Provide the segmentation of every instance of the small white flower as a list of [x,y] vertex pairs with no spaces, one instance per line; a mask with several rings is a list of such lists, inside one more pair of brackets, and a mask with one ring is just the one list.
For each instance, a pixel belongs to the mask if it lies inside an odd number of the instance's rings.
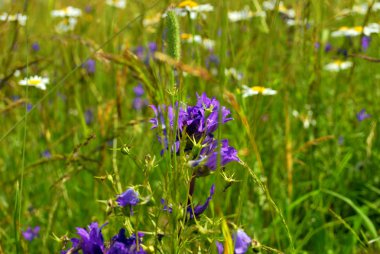
[[[369,7],[367,3],[361,3],[363,4],[354,5],[352,8],[351,13],[356,13],[362,15],[363,15],[367,14],[368,10],[368,6]],[[380,9],[380,2],[377,2],[373,4],[371,11],[374,12],[379,11]]]
[[106,0],[106,4],[120,9],[124,9],[126,6],[126,0]]
[[80,9],[72,7],[73,6],[69,6],[63,9],[55,10],[54,9],[51,13],[52,17],[62,17],[60,18],[69,17],[78,17],[82,15],[82,11]]
[[69,31],[73,31],[74,30],[77,23],[77,19],[73,17],[69,17],[62,19],[56,26],[55,28],[58,33],[64,33]]
[[243,20],[247,20],[251,19],[254,15],[248,6],[245,6],[244,9],[243,9],[239,11],[229,11],[228,13],[228,17],[229,21],[234,22],[242,21]]
[[203,38],[199,35],[195,35],[193,36],[192,34],[182,33],[181,36],[182,41],[189,43],[191,43],[195,42],[195,43],[200,45],[209,50],[211,50],[213,49],[215,45],[215,41],[210,39],[205,39]]
[[151,26],[156,24],[160,22],[161,15],[159,14],[156,15],[152,17],[146,18],[143,20],[143,23],[144,27]]
[[0,15],[0,21],[4,21],[15,22],[17,21],[21,26],[25,26],[27,18],[27,16],[19,13],[12,15],[11,15],[7,13],[2,13],[4,14]]
[[243,98],[251,96],[260,94],[265,95],[273,95],[277,94],[277,91],[272,89],[259,86],[247,87],[249,86],[243,85],[242,87],[243,89],[242,94]]
[[13,75],[16,77],[19,77],[21,73],[20,70],[16,69],[18,70],[15,70]]
[[243,74],[239,72],[234,68],[227,68],[229,69],[225,69],[225,76],[231,77],[235,79],[236,80],[242,80],[243,76]]
[[372,34],[376,34],[380,33],[380,25],[377,23],[372,23],[368,24],[368,25],[364,27],[363,32],[364,35],[369,36]]
[[324,69],[328,71],[334,72],[338,72],[342,70],[348,69],[352,67],[353,63],[349,61],[345,61],[337,60],[333,62],[326,65],[325,65]]
[[[295,11],[292,9],[290,9],[286,8],[286,7],[282,1],[280,1],[279,4],[278,9],[279,13],[280,13],[284,14],[290,18],[294,19],[295,17]],[[273,1],[264,1],[263,4],[263,9],[265,10],[269,10],[271,11],[275,10],[276,4],[276,0],[271,0]]]
[[313,113],[309,107],[307,105],[306,108],[306,113],[300,113],[296,110],[293,110],[292,113],[293,116],[301,121],[304,128],[307,129],[311,126],[315,126],[316,125],[316,121],[313,117]]
[[46,86],[49,82],[49,78],[45,77],[33,76],[29,78],[24,78],[23,80],[19,81],[19,85],[26,86],[32,86],[38,88],[42,90],[46,90]]
[[214,49],[215,45],[215,41],[210,39],[203,39],[202,43],[203,47],[209,50],[210,50]]

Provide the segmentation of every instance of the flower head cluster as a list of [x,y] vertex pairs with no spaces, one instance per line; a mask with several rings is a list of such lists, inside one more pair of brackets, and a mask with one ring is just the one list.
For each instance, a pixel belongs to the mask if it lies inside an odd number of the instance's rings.
[[141,60],[147,65],[149,65],[150,61],[154,59],[153,57],[155,52],[157,51],[157,44],[154,42],[149,42],[147,46],[146,47],[141,45],[137,47],[136,47],[134,51],[137,57]]
[[142,254],[146,253],[141,246],[143,234],[138,232],[137,236],[139,241],[136,240],[136,235],[132,235],[130,238],[126,238],[125,233],[125,229],[120,229],[119,233],[112,238],[108,246],[104,243],[104,239],[101,231],[105,224],[100,227],[99,228],[98,223],[94,222],[89,225],[87,230],[83,228],[77,228],[77,233],[79,236],[79,238],[71,238],[72,246],[70,249],[61,252],[61,254],[73,253],[76,254],[80,249],[85,254]]
[[191,156],[189,159],[189,165],[193,167],[200,167],[199,176],[209,173],[209,170],[215,170],[217,166],[218,151],[221,150],[221,165],[223,166],[232,161],[239,161],[236,149],[228,145],[228,140],[222,140],[221,142],[214,138],[213,134],[220,125],[232,120],[230,116],[230,111],[226,108],[220,105],[219,101],[214,98],[210,98],[204,93],[201,95],[197,95],[197,102],[195,106],[179,106],[178,102],[173,110],[172,106],[167,107],[163,106],[159,107],[151,106],[157,116],[151,120],[154,129],[160,125],[163,131],[164,137],[159,139],[163,144],[164,148],[168,150],[169,146],[166,136],[167,132],[164,118],[163,111],[167,109],[168,122],[172,130],[174,127],[175,114],[178,110],[178,121],[176,124],[176,138],[175,143],[170,146],[173,151],[178,152],[183,140],[182,147],[187,156]]

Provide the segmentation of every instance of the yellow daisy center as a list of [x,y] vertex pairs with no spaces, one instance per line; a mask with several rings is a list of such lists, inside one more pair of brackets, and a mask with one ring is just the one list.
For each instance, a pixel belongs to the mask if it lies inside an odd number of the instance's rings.
[[191,38],[193,36],[190,34],[186,33],[182,33],[181,35],[181,39],[186,40]]
[[280,4],[279,7],[279,11],[282,12],[286,12],[287,10],[287,8],[282,4]]
[[31,85],[35,86],[39,84],[40,84],[41,80],[37,79],[30,79],[29,81],[28,79],[28,84]]
[[181,1],[183,2],[179,3],[178,7],[182,8],[187,7],[193,8],[197,6],[199,6],[197,5],[199,4],[194,1],[188,0],[184,0],[186,1]]
[[345,31],[349,29],[347,26],[343,26],[338,29],[341,31]]
[[263,93],[266,89],[265,87],[258,86],[255,86],[251,87],[252,90],[259,93]]
[[335,64],[339,66],[342,65],[343,62],[340,60],[335,60],[334,63]]
[[363,31],[363,27],[361,26],[356,26],[355,25],[354,30],[358,32],[362,32]]

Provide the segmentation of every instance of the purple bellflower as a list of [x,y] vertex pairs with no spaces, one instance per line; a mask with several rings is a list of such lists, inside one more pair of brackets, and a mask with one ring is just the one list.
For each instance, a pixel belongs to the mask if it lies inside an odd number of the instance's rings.
[[216,241],[216,245],[218,254],[223,254],[224,252],[224,248],[223,243]]
[[[208,143],[206,147],[201,150],[199,158],[195,160],[189,161],[189,165],[193,167],[201,166],[197,173],[200,176],[208,173],[208,169],[210,170],[214,170],[217,168],[218,150],[219,152],[218,145],[218,141],[212,138],[212,141]],[[221,155],[221,166],[225,166],[228,163],[234,161],[239,161],[237,154],[237,150],[229,145],[227,139],[222,140]],[[206,171],[203,167],[202,166],[206,167]]]
[[133,215],[133,211],[132,207],[137,205],[139,201],[139,197],[138,199],[139,193],[133,190],[135,189],[132,188],[128,188],[127,190],[120,195],[117,196],[116,202],[117,202],[119,206],[123,207],[128,206],[130,207],[130,211],[131,215]]
[[35,52],[38,52],[40,50],[40,46],[38,42],[34,42],[31,47],[33,48],[31,49]]
[[126,238],[125,233],[125,229],[122,228],[117,235],[112,238],[110,247],[106,253],[109,254],[143,254],[147,253],[140,245],[142,242],[144,234],[140,232],[137,233],[138,241],[135,234],[128,238]]
[[234,252],[237,254],[241,254],[246,253],[248,249],[251,244],[252,240],[242,229],[238,229],[236,233],[233,235],[234,243]]
[[83,228],[77,228],[77,233],[80,238],[72,238],[71,240],[72,244],[72,248],[66,251],[62,251],[61,254],[72,253],[76,254],[80,250],[82,250],[83,254],[101,254],[105,253],[105,249],[103,236],[101,230],[107,223],[102,225],[99,229],[98,223],[94,222],[89,225],[87,230]]
[[51,152],[47,149],[45,150],[41,153],[42,157],[46,159],[50,159],[52,156]]
[[133,90],[135,94],[135,99],[134,97],[132,105],[135,110],[140,110],[144,107],[148,105],[148,103],[146,99],[142,98],[142,97],[144,94],[144,90],[142,84],[138,84]]
[[[243,254],[247,252],[249,247],[250,247],[252,240],[242,229],[238,229],[236,233],[233,234],[234,248],[234,253],[237,254]],[[224,252],[224,248],[223,244],[217,241],[216,244],[218,254],[223,254]]]
[[93,122],[94,116],[93,111],[91,109],[87,109],[84,113],[85,121],[87,125],[89,125]]
[[41,227],[37,226],[33,228],[29,227],[24,231],[22,231],[22,234],[25,240],[30,241],[31,241],[36,238],[37,238],[39,234],[40,228]]
[[367,111],[364,109],[362,109],[356,116],[358,121],[361,122],[366,119],[371,117],[371,115],[365,112]]
[[330,52],[332,49],[332,44],[330,43],[326,43],[324,50],[326,53]]
[[173,210],[171,206],[172,205],[168,205],[165,200],[166,199],[161,198],[160,202],[163,206],[163,210],[169,212],[167,213],[172,213],[172,209]]
[[140,97],[144,95],[144,90],[142,84],[138,84],[133,90],[136,96]]
[[191,220],[192,219],[195,217],[199,217],[207,208],[215,192],[215,185],[213,184],[210,190],[210,192],[209,196],[203,205],[196,205],[193,210],[191,206],[189,206],[187,207],[187,211],[190,215]]
[[95,73],[96,65],[96,61],[92,59],[88,59],[87,61],[83,63],[82,67],[86,70],[88,74],[93,74]]
[[363,52],[366,52],[370,45],[371,39],[371,37],[367,36],[363,36],[361,40],[361,45]]

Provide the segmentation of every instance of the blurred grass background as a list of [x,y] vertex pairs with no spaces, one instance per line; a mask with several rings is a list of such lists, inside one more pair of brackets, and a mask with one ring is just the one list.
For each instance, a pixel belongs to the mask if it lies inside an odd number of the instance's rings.
[[[166,52],[164,20],[147,27],[143,25],[144,18],[160,15],[170,5],[170,1],[128,1],[126,9],[121,10],[106,6],[103,1],[34,1],[5,1],[0,4],[1,12],[15,13],[27,11],[28,19],[25,28],[10,22],[0,22],[0,112],[1,116],[0,137],[0,253],[14,253],[18,245],[20,252],[41,253],[56,252],[63,246],[52,237],[73,236],[77,226],[84,227],[93,220],[123,225],[122,217],[111,214],[108,200],[113,198],[128,186],[139,185],[141,195],[151,195],[157,204],[169,186],[166,181],[167,160],[159,155],[161,148],[148,121],[154,114],[148,107],[138,111],[133,109],[134,87],[141,82],[146,92],[144,98],[152,104],[170,103],[169,66],[151,58],[148,65],[132,55],[139,46],[147,47],[150,42],[156,42],[159,51]],[[254,13],[262,1],[208,1],[216,8],[203,19],[190,20],[186,17],[179,18],[181,32],[198,34],[216,41],[215,50],[211,52],[194,43],[183,43],[181,61],[186,64],[207,68],[206,62],[214,55],[219,59],[218,74],[210,82],[191,75],[178,75],[182,86],[181,97],[190,104],[195,102],[195,92],[217,97],[231,110],[234,120],[219,130],[239,152],[239,156],[265,183],[273,199],[284,215],[296,253],[377,253],[379,249],[380,199],[378,119],[380,93],[378,63],[355,57],[348,57],[354,64],[353,68],[336,73],[323,70],[323,66],[335,59],[344,59],[338,49],[347,50],[348,54],[363,54],[380,59],[378,34],[372,35],[370,48],[364,53],[360,51],[360,38],[332,38],[327,35],[341,26],[361,25],[365,22],[378,22],[378,12],[367,16],[349,15],[338,19],[341,9],[353,7],[354,1],[321,1],[317,0],[285,1],[285,5],[294,9],[299,20],[307,20],[310,25],[288,27],[277,12],[268,12],[265,19],[255,17],[250,20],[233,23],[227,20],[227,11],[243,9],[247,4]],[[216,194],[208,215],[216,220],[226,214],[230,222],[243,227],[248,234],[261,243],[291,253],[289,238],[281,220],[246,168],[236,163],[227,166],[227,173],[236,179],[227,190]],[[73,33],[57,34],[54,29],[57,19],[51,17],[49,12],[70,5],[82,9],[83,13]],[[51,79],[47,91],[22,87],[16,83],[28,74],[47,76]],[[242,84],[270,87],[278,91],[277,95],[242,98],[239,90]],[[136,213],[139,229],[148,230],[155,211],[140,206]],[[41,225],[40,237],[29,243],[20,238],[20,231],[30,226]],[[217,177],[213,175],[198,182],[197,197],[201,201]],[[303,118],[311,111],[315,124],[308,128],[292,114],[296,109]],[[81,65],[89,58],[96,60],[96,72],[90,75]],[[224,68],[234,68],[244,75],[241,81],[224,75]],[[357,121],[356,115],[363,107],[373,116],[361,122]],[[111,149],[127,145],[131,153],[126,155]],[[28,103],[36,107],[26,116],[25,108]],[[109,226],[104,229],[105,235],[111,235],[116,231]],[[333,44],[333,51],[324,52],[325,43]],[[41,47],[37,53],[31,47],[36,41]],[[205,252],[215,251],[214,247],[204,244]],[[92,114],[92,123],[86,123],[86,114]],[[200,241],[206,242],[207,235],[199,235]],[[13,76],[16,70],[20,70],[20,77]],[[25,162],[21,159],[25,148]],[[119,31],[123,31],[110,40]]]

